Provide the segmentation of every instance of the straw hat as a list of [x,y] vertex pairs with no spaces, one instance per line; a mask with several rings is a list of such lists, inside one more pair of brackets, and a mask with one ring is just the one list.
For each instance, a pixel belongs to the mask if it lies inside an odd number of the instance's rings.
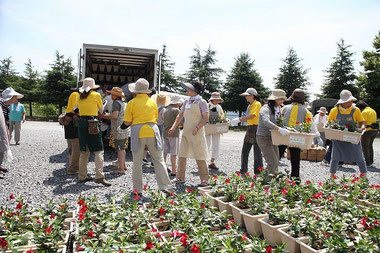
[[170,98],[170,97],[163,94],[155,94],[153,95],[152,95],[151,99],[156,102],[156,103],[158,107],[162,106],[166,106],[169,105],[171,99]]
[[301,89],[298,88],[294,90],[292,94],[287,101],[292,102],[296,102],[302,104],[306,103],[305,102],[305,92]]
[[11,87],[7,88],[2,92],[2,97],[4,101],[8,101],[14,97],[15,96],[18,98],[16,99],[20,99],[24,97],[25,96],[17,92]]
[[223,103],[224,100],[222,99],[219,92],[213,92],[211,95],[211,99],[210,97],[209,102],[211,102],[213,100],[219,100],[220,103]]
[[178,104],[183,104],[184,100],[178,95],[173,95],[171,98],[169,105]]
[[150,94],[151,92],[151,90],[149,90],[149,83],[146,79],[142,78],[140,78],[134,83],[129,84],[129,86],[128,87],[131,92],[139,94]]
[[248,88],[245,92],[240,94],[240,96],[248,96],[250,95],[257,96],[258,94],[256,90],[257,89],[252,88]]
[[348,90],[342,90],[340,94],[340,98],[338,102],[337,101],[337,105],[345,103],[350,101],[354,101],[358,100],[353,96],[352,97],[352,93]]
[[120,97],[125,98],[125,95],[121,88],[117,87],[113,87],[111,90],[107,90],[107,93]]
[[83,83],[82,87],[79,88],[79,92],[81,93],[85,92],[89,92],[91,90],[99,88],[100,86],[95,84],[95,80],[92,78],[88,78],[90,77],[83,79]]
[[268,100],[284,99],[285,100],[287,99],[286,94],[286,92],[284,90],[280,89],[274,89],[271,94],[268,98]]
[[320,109],[316,112],[320,113],[321,112],[326,114],[327,113],[327,109],[324,107],[320,107]]

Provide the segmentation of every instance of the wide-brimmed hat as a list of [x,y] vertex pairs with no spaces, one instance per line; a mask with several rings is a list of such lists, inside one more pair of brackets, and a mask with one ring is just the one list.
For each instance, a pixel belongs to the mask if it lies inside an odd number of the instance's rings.
[[20,99],[24,97],[25,96],[15,91],[12,87],[9,87],[5,89],[2,93],[2,98],[4,101],[8,101],[14,97],[15,96],[18,98],[16,99]]
[[110,90],[107,90],[107,93],[120,97],[125,98],[125,95],[122,89],[118,87],[114,87]]
[[182,88],[187,89],[185,90],[190,89],[194,91],[198,94],[200,94],[202,92],[203,88],[202,84],[198,82],[193,82],[195,83],[181,83]]
[[224,101],[221,97],[219,92],[213,92],[211,95],[211,96],[209,100],[210,103],[212,100],[217,100],[221,103]]
[[302,104],[306,103],[305,102],[305,93],[302,89],[296,88],[298,89],[295,89],[290,97],[289,97],[287,101],[292,102],[296,102]]
[[286,92],[284,90],[280,89],[274,89],[271,94],[268,98],[268,100],[284,99],[285,100],[287,99],[286,94]]
[[252,88],[248,88],[245,92],[240,94],[240,96],[250,96],[248,95],[258,96],[258,94],[256,90],[257,89]]
[[316,112],[320,113],[321,112],[326,114],[327,112],[327,111],[326,107],[320,107],[320,109]]
[[183,104],[184,100],[185,99],[183,99],[178,95],[173,95],[171,98],[169,105],[178,104]]
[[358,99],[353,96],[352,95],[351,91],[347,90],[342,90],[340,94],[340,98],[338,102],[337,101],[337,105],[345,103],[351,101],[355,101]]
[[163,94],[158,93],[160,94],[155,94],[151,96],[151,99],[156,102],[156,103],[158,107],[162,106],[166,106],[169,105],[171,99],[170,98],[170,97]]
[[89,92],[89,91],[94,89],[98,89],[100,86],[95,84],[95,80],[92,78],[88,78],[90,77],[83,79],[83,83],[82,87],[79,88],[79,92],[81,93],[85,92]]
[[151,92],[151,90],[149,90],[149,83],[146,79],[142,78],[140,78],[134,83],[129,84],[129,86],[128,87],[131,92],[139,94],[150,94]]

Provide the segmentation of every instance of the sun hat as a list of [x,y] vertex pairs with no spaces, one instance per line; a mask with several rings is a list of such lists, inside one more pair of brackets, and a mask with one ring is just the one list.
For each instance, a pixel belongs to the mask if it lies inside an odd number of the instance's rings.
[[219,100],[220,103],[223,103],[224,100],[222,99],[219,92],[213,92],[211,95],[211,96],[209,100],[210,103],[212,100]]
[[169,105],[178,104],[183,104],[184,100],[178,95],[173,95],[171,98]]
[[295,89],[290,97],[289,97],[287,101],[292,102],[296,102],[302,104],[306,103],[305,102],[305,93],[302,89],[296,88],[298,89]]
[[142,78],[140,78],[134,83],[130,83],[128,87],[131,92],[139,94],[150,94],[151,92],[151,90],[149,90],[149,83],[146,79]]
[[190,89],[194,91],[198,94],[200,94],[201,93],[203,89],[203,85],[199,82],[196,81],[192,83],[181,83],[182,88],[187,89],[185,90]]
[[107,90],[107,93],[120,97],[125,98],[125,95],[121,88],[117,87],[113,87],[111,90]]
[[356,98],[355,98],[349,90],[342,90],[340,94],[340,98],[338,102],[337,101],[337,105],[345,103],[351,101],[355,101],[358,99]]
[[327,111],[326,107],[320,107],[320,109],[316,112],[320,113],[321,112],[326,114],[327,112]]
[[81,93],[85,92],[89,92],[91,90],[99,88],[100,86],[95,84],[95,80],[92,78],[88,78],[90,77],[83,79],[83,83],[82,87],[79,88],[79,92]]
[[169,105],[171,99],[170,98],[170,97],[163,94],[159,94],[161,93],[152,95],[151,99],[156,102],[156,103],[158,107],[162,106],[166,106]]
[[2,93],[2,98],[4,101],[8,101],[14,97],[15,96],[18,98],[16,99],[20,99],[24,97],[25,96],[15,91],[12,87],[9,87],[5,89]]
[[257,89],[252,88],[248,88],[245,92],[240,94],[240,96],[248,96],[252,95],[254,96],[258,96],[258,94],[256,90]]
[[287,99],[286,94],[286,92],[284,90],[280,89],[274,89],[271,94],[268,98],[268,100],[284,99],[285,100]]

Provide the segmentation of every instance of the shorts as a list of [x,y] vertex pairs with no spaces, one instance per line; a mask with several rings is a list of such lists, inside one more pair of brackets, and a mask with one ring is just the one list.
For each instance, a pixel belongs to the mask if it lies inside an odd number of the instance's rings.
[[126,146],[127,142],[127,139],[116,139],[114,140],[115,150],[117,151],[121,150],[125,150],[127,145]]
[[173,156],[174,156],[178,155],[179,147],[179,137],[164,137],[164,152],[165,154],[169,154]]

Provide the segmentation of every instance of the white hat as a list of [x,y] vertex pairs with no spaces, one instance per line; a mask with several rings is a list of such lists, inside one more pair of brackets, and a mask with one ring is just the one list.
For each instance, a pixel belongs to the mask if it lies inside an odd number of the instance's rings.
[[81,93],[85,92],[89,92],[90,90],[99,88],[100,86],[95,84],[95,80],[92,78],[88,77],[83,80],[83,84],[82,87],[79,88],[79,92]]
[[354,101],[358,100],[353,96],[352,97],[352,93],[348,90],[342,90],[340,94],[340,98],[338,102],[337,101],[337,105],[345,103],[350,101]]
[[129,84],[129,86],[128,87],[131,92],[141,94],[139,93],[145,94],[149,94],[153,91],[149,90],[149,83],[146,79],[142,78],[140,78],[134,83]]
[[287,99],[286,94],[286,92],[284,90],[280,89],[274,89],[271,94],[268,98],[268,100],[284,99],[285,100]]
[[2,97],[4,101],[8,101],[14,97],[15,96],[18,98],[16,99],[20,99],[24,97],[25,96],[15,91],[12,87],[9,87],[5,89],[2,93]]
[[320,109],[316,112],[320,113],[321,112],[326,114],[327,112],[327,111],[326,107],[320,107]]
[[258,94],[256,90],[257,89],[252,88],[248,88],[244,93],[240,94],[240,96],[248,96],[250,95],[257,96]]
[[210,103],[212,100],[217,100],[222,103],[224,101],[221,97],[219,92],[213,92],[211,95],[211,96],[209,100]]
[[169,105],[178,104],[183,104],[184,100],[178,95],[174,95],[171,97],[171,101],[170,101]]
[[169,105],[170,101],[170,97],[165,95],[161,93],[157,94],[155,94],[150,98],[154,101],[155,101],[158,107],[162,106],[166,106]]

